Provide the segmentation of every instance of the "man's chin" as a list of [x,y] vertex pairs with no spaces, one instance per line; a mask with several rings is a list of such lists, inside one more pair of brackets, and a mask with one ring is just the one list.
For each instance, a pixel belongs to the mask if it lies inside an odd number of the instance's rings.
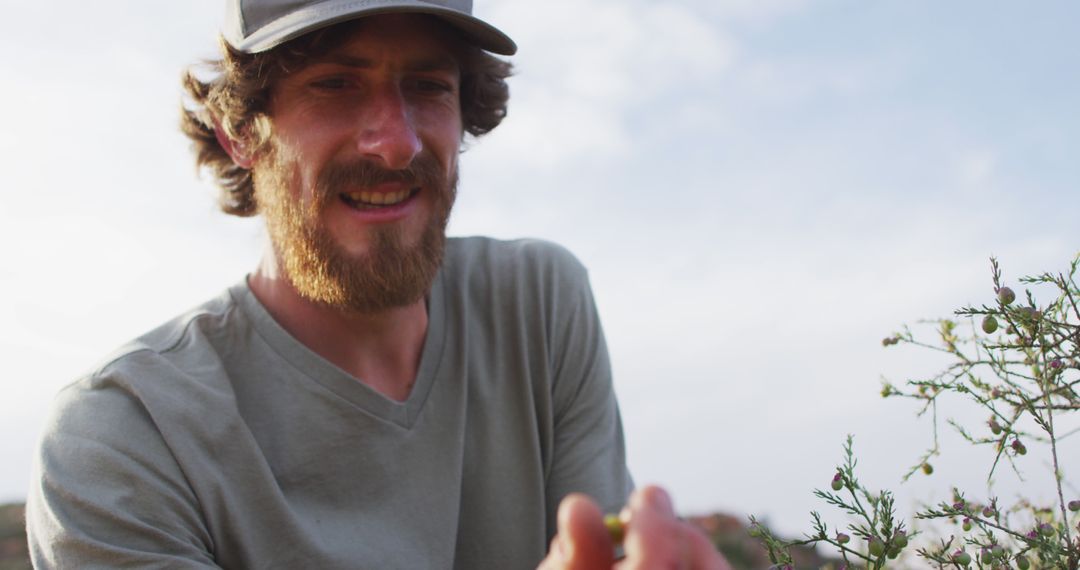
[[302,296],[313,302],[351,313],[376,313],[403,307],[420,301],[427,295],[441,263],[445,244],[445,236],[440,228],[431,227],[411,246],[401,244],[394,232],[376,233],[371,242],[349,250],[324,238],[311,243],[312,255],[300,270],[290,275],[293,285]]
[[354,226],[338,227],[326,232],[326,238],[332,241],[334,254],[341,259],[363,263],[374,255],[411,251],[421,247],[424,240],[431,237],[424,234],[430,231],[429,223],[409,223],[413,220],[404,220],[397,223],[372,225],[358,228]]

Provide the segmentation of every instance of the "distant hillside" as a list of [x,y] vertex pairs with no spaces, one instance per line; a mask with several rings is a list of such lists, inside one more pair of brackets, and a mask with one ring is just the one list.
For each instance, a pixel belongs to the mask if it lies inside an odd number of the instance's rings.
[[9,504],[0,506],[0,570],[28,570],[32,568],[29,557],[25,527],[24,504]]
[[[735,570],[763,570],[770,566],[766,553],[758,541],[750,537],[744,519],[725,514],[716,514],[688,517],[689,521],[703,529],[730,561]],[[0,570],[31,570],[25,530],[25,510],[23,504],[0,505]],[[819,556],[811,549],[793,549],[792,553],[798,569],[821,568],[826,566],[830,561]]]
[[[745,525],[746,517],[735,517],[727,514],[715,513],[707,515],[686,517],[688,521],[703,529],[717,547],[725,556],[735,570],[764,570],[771,566],[766,550],[758,540],[749,536],[749,529]],[[841,560],[822,557],[812,548],[793,546],[790,550],[796,570],[831,568],[839,567]]]

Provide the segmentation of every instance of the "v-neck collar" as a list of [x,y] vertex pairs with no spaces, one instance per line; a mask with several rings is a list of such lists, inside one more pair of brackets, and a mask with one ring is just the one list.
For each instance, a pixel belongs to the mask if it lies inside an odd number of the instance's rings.
[[446,334],[444,281],[442,269],[433,281],[427,304],[428,324],[416,379],[408,398],[401,403],[383,395],[308,348],[279,325],[251,291],[246,278],[230,289],[231,295],[239,307],[250,320],[258,335],[299,373],[369,414],[407,429],[412,429],[431,392],[443,357]]

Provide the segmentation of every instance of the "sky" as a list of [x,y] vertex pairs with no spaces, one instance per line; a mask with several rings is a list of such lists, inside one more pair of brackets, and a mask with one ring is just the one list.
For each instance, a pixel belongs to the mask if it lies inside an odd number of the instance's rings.
[[[1013,286],[1021,275],[1063,270],[1078,251],[1080,100],[1080,5],[1073,2],[790,0],[475,0],[476,11],[519,42],[508,118],[494,133],[468,145],[450,234],[545,238],[568,246],[587,265],[608,338],[634,479],[668,486],[682,513],[722,512],[762,517],[786,533],[808,532],[811,509],[842,522],[811,495],[831,480],[846,434],[853,434],[863,483],[896,491],[902,513],[946,497],[954,484],[984,498],[992,455],[965,445],[943,425],[935,474],[900,484],[900,476],[932,442],[933,427],[910,402],[880,398],[880,383],[929,376],[944,362],[927,351],[905,346],[882,348],[880,340],[907,324],[933,338],[918,322],[993,299],[989,258],[996,255]],[[34,3],[5,1],[0,30],[0,244],[0,357],[7,371],[0,403],[0,501],[23,499],[30,484],[30,455],[54,394],[131,338],[218,293],[253,269],[266,243],[259,219],[234,219],[215,210],[215,186],[197,175],[178,121],[180,71],[187,65],[215,55],[220,0],[153,3],[131,0]],[[994,479],[994,494],[1050,498],[1049,448],[1033,442],[1020,466],[1026,482],[1005,470]],[[1062,443],[1068,495],[1080,496],[1080,455],[1075,437]],[[939,417],[977,426],[984,414],[952,399],[939,408]]]

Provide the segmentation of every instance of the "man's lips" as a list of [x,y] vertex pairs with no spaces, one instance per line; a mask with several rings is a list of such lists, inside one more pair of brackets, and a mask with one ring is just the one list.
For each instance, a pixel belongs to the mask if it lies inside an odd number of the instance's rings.
[[339,195],[346,204],[354,208],[361,209],[383,208],[397,205],[405,202],[420,192],[419,187],[389,191],[367,190],[342,193]]

